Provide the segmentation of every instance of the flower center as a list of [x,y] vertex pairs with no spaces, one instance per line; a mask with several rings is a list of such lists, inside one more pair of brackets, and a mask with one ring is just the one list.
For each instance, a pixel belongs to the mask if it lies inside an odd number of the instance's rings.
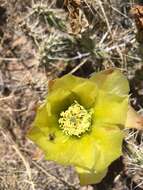
[[61,112],[59,122],[60,127],[66,135],[72,136],[72,135],[80,137],[81,135],[82,134],[89,130],[91,125],[92,116],[92,112],[91,110],[89,111],[87,110],[81,105],[76,101],[74,101],[74,103],[65,111]]

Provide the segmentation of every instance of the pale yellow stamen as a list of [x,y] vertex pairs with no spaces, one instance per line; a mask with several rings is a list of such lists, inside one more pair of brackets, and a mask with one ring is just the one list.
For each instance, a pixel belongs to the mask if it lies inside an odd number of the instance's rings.
[[73,136],[71,135],[80,137],[81,135],[82,134],[89,130],[91,125],[92,116],[92,112],[91,110],[89,111],[87,110],[81,105],[76,101],[65,111],[61,112],[60,116],[61,116],[59,120],[59,125],[60,127],[66,135]]

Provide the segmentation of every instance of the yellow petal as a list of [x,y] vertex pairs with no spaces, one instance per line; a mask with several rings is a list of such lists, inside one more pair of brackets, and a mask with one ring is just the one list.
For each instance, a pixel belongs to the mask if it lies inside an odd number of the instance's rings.
[[41,105],[37,110],[37,113],[35,119],[33,123],[33,126],[39,126],[41,128],[46,127],[44,126],[50,125],[48,126],[55,125],[56,123],[56,118],[55,116],[48,113],[47,109],[47,105],[45,104]]
[[62,89],[58,89],[49,93],[49,94],[46,101],[47,103],[47,110],[50,116],[50,114],[53,114],[57,114],[57,115],[61,113],[64,109],[65,110],[74,102],[75,98],[74,94],[70,91],[66,90],[64,88]]
[[73,88],[72,92],[75,93],[76,97],[79,99],[79,103],[83,105],[86,108],[90,108],[95,103],[96,97],[98,93],[98,91],[97,87],[95,83],[87,79],[86,81],[78,85],[74,88]]
[[50,92],[54,90],[60,89],[71,90],[79,84],[80,84],[86,80],[86,79],[79,77],[69,74],[65,75],[63,77],[55,79],[56,80],[49,81],[49,90]]
[[114,94],[110,94],[100,90],[98,94],[97,100],[94,109],[94,122],[97,122],[115,124],[124,125],[126,120],[128,107],[128,96],[121,97]]
[[103,71],[93,74],[90,79],[90,80],[94,81],[98,86],[101,89],[107,92],[119,95],[127,95],[129,92],[129,86],[128,81],[125,76],[121,73],[119,69],[110,69],[108,70]]
[[107,169],[106,169],[101,172],[96,173],[96,171],[92,170],[88,170],[78,167],[76,167],[76,171],[78,172],[80,181],[80,185],[84,186],[82,185],[96,184],[100,182],[106,175],[107,173]]
[[[79,139],[80,138],[70,137],[66,136],[62,131],[58,129],[54,130],[50,130],[47,134],[45,133],[37,127],[33,127],[35,128],[32,128],[28,135],[28,137],[32,140],[44,151],[45,155],[48,160],[53,160],[61,164],[67,165],[71,165],[81,167],[90,170],[94,167],[95,163],[98,158],[99,154],[98,148],[96,144],[96,142],[93,137],[89,135],[85,135]],[[53,135],[54,139],[50,140],[50,135]]]
[[123,131],[120,130],[117,126],[113,125],[103,125],[99,126],[96,126],[96,129],[94,134],[97,144],[98,142],[98,147],[100,151],[100,155],[99,155],[98,159],[95,164],[95,170],[98,172],[105,170],[110,164],[120,156],[122,155],[122,147],[123,135]]

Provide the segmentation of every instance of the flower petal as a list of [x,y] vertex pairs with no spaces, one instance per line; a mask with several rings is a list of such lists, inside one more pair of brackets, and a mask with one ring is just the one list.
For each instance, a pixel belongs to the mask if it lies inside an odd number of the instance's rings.
[[46,101],[48,114],[50,115],[53,114],[57,114],[57,115],[61,113],[62,111],[67,109],[68,107],[69,106],[74,102],[75,98],[74,94],[71,91],[63,89],[57,89],[57,90],[50,92],[48,96]]
[[101,89],[106,91],[107,92],[119,95],[127,95],[129,92],[129,85],[128,81],[125,76],[121,73],[119,69],[110,69],[108,70],[102,71],[91,76],[90,80],[94,81],[99,87]]
[[86,108],[90,108],[95,102],[98,91],[97,87],[95,83],[87,79],[86,81],[76,86],[72,91],[74,94],[75,92],[75,94],[79,100],[80,104],[81,104]]
[[128,96],[124,96],[122,97],[114,94],[110,94],[105,92],[101,90],[100,90],[98,94],[97,100],[94,109],[94,122],[97,122],[115,124],[124,125],[126,120],[128,108]]
[[[95,163],[98,158],[99,154],[98,148],[94,139],[88,134],[80,138],[70,137],[67,136],[59,129],[50,130],[49,132],[45,131],[48,133],[43,132],[44,128],[42,130],[37,127],[33,127],[30,132],[29,131],[28,137],[32,140],[44,151],[45,155],[48,160],[53,160],[65,165],[71,165],[81,167],[90,170],[94,167]],[[53,135],[53,139],[51,140],[49,135]]]
[[51,91],[59,89],[71,90],[79,84],[80,84],[86,80],[88,80],[80,77],[78,77],[70,74],[66,74],[68,75],[65,75],[60,78],[53,80],[49,82],[49,91]]
[[55,115],[49,115],[47,109],[47,105],[45,104],[41,105],[37,110],[37,114],[33,123],[32,128],[28,133],[29,134],[33,134],[31,133],[35,130],[37,131],[36,127],[37,129],[38,127],[41,132],[43,131],[46,135],[48,133],[55,128],[59,127],[58,126],[58,124],[57,119]]
[[103,170],[102,172],[98,172],[98,174],[96,171],[92,170],[88,170],[78,167],[76,167],[76,171],[78,172],[80,180],[80,185],[84,185],[93,184],[99,183],[106,175],[107,173],[107,169]]
[[94,136],[98,145],[99,151],[100,149],[100,154],[97,161],[96,160],[95,166],[95,170],[98,172],[105,170],[110,164],[120,156],[122,155],[122,147],[123,135],[123,131],[122,131],[115,125],[103,125],[99,126],[95,126],[96,129],[94,130],[92,135]]

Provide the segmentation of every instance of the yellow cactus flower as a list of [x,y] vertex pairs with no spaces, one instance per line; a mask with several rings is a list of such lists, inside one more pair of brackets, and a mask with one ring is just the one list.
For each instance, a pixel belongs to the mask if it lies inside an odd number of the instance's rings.
[[81,185],[92,184],[98,183],[103,179],[107,172],[108,166],[122,154],[123,129],[126,123],[128,108],[128,99],[129,87],[127,79],[124,76],[118,69],[112,69],[93,74],[89,79],[77,77],[69,74],[50,82],[48,95],[44,103],[38,108],[36,117],[31,129],[28,133],[27,136],[37,144],[45,153],[46,159],[55,161],[61,164],[74,166],[79,176]]

